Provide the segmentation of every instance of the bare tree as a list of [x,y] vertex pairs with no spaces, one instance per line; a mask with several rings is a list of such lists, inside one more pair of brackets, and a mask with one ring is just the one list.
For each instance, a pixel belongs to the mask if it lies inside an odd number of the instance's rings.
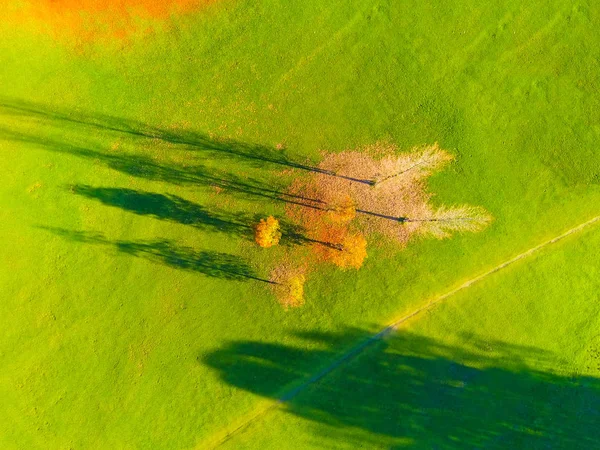
[[450,237],[453,232],[477,232],[482,230],[491,222],[492,218],[487,211],[480,207],[468,205],[461,205],[463,206],[447,207],[443,206],[432,212],[428,217],[420,218],[403,218],[398,221],[406,222],[418,223],[417,233],[428,235],[440,239]]
[[454,159],[453,155],[441,149],[437,143],[433,145],[422,148],[419,152],[402,157],[390,158],[385,158],[381,160],[380,165],[381,175],[375,178],[373,185],[377,187],[398,177],[409,173],[416,178],[422,178],[430,175],[439,170],[445,165]]
[[[481,231],[493,219],[483,208],[467,205],[435,208],[430,205],[432,195],[427,188],[427,178],[454,159],[436,144],[416,149],[409,153],[398,153],[396,146],[383,142],[357,150],[326,154],[317,169],[294,179],[286,194],[288,198],[286,212],[289,218],[300,225],[304,231],[306,242],[320,245],[312,245],[308,253],[296,248],[290,255],[290,260],[298,263],[298,258],[307,268],[324,261],[333,263],[342,269],[360,269],[367,256],[367,239],[390,238],[402,247],[418,234],[440,239],[451,237],[453,233]],[[305,273],[284,265],[273,271],[271,280],[278,299],[286,308],[302,305]]]
[[[324,172],[313,173],[308,177],[298,178],[289,191],[303,202],[289,202],[288,213],[302,223],[311,238],[325,240],[316,237],[334,225],[356,226],[367,234],[378,233],[389,237],[403,245],[415,234],[424,234],[439,238],[447,237],[454,231],[477,231],[489,222],[489,215],[480,209],[468,207],[441,208],[435,212],[429,204],[431,196],[427,191],[426,178],[454,159],[452,155],[439,147],[437,143],[406,153],[398,153],[395,146],[387,144],[377,144],[358,151],[352,151],[327,154],[319,166]],[[377,180],[374,185],[354,182],[353,178]],[[345,178],[325,175],[327,171],[344,174]]]

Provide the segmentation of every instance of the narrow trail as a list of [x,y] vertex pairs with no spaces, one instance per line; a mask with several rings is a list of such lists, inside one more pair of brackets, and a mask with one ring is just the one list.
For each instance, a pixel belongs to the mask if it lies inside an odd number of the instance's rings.
[[217,448],[228,441],[245,428],[281,405],[290,400],[311,385],[319,381],[337,368],[360,354],[373,344],[381,340],[392,333],[401,325],[418,315],[461,291],[466,289],[485,278],[507,267],[536,253],[542,249],[584,229],[600,221],[600,216],[597,216],[551,239],[531,248],[485,272],[468,280],[459,286],[439,296],[435,297],[421,307],[410,313],[393,320],[390,324],[341,356],[323,369],[295,388],[284,394],[264,408],[254,412],[238,420],[238,426],[224,436],[214,440],[206,448]]

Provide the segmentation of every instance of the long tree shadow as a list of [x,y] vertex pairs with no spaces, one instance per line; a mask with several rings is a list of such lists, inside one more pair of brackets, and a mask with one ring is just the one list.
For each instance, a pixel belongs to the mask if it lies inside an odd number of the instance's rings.
[[97,163],[101,163],[113,170],[138,178],[178,185],[191,185],[199,187],[222,190],[231,195],[237,195],[245,199],[271,200],[287,203],[292,203],[307,207],[318,208],[322,201],[286,192],[284,186],[276,181],[254,178],[247,174],[241,176],[225,171],[199,164],[185,164],[163,162],[142,154],[102,151],[94,142],[86,142],[86,146],[76,145],[49,137],[0,127],[0,139],[27,143],[39,146],[54,152],[71,155]]
[[175,195],[147,192],[124,188],[117,188],[95,187],[84,185],[74,185],[69,188],[74,193],[92,199],[97,200],[106,205],[120,208],[136,214],[187,225],[206,230],[216,232],[234,233],[241,235],[251,235],[253,223],[241,214],[230,213],[207,208]]
[[[199,187],[222,190],[230,195],[235,195],[244,199],[267,200],[300,206],[304,208],[314,209],[326,212],[333,206],[320,199],[287,192],[285,187],[277,181],[253,178],[247,174],[243,176],[199,164],[189,165],[161,162],[146,155],[108,152],[66,143],[47,137],[43,137],[33,134],[20,132],[0,127],[0,139],[24,142],[41,146],[48,150],[87,159],[96,163],[101,163],[112,169],[125,174],[139,178],[179,185],[189,184]],[[420,221],[437,221],[426,219],[411,219],[406,217],[383,214],[362,209],[356,209],[357,213],[400,223]],[[320,242],[325,245],[329,244]]]
[[[124,188],[95,187],[86,185],[72,185],[68,189],[75,194],[99,201],[105,205],[119,208],[139,215],[153,217],[158,219],[192,226],[206,231],[228,233],[250,240],[254,239],[254,227],[264,216],[258,213],[250,214],[241,211],[231,212],[213,207],[209,208],[190,201],[176,195],[155,193]],[[305,230],[300,226],[283,219],[279,219],[282,235],[282,245],[294,245],[317,244],[329,246],[335,245],[308,238],[305,234]]]
[[131,241],[125,240],[109,240],[101,234],[50,227],[39,227],[70,240],[82,243],[109,246],[120,252],[134,256],[143,258],[156,263],[160,263],[177,269],[195,272],[211,277],[237,281],[258,281],[271,284],[275,284],[274,282],[257,275],[252,267],[241,257],[225,253],[212,251],[199,251],[190,247],[178,245],[172,241],[164,239]]
[[89,129],[126,135],[139,139],[150,139],[157,140],[183,147],[189,150],[200,152],[207,157],[219,159],[227,158],[257,166],[262,167],[266,164],[273,164],[306,171],[322,173],[372,185],[374,181],[350,177],[317,167],[313,164],[299,161],[299,157],[293,157],[284,149],[279,149],[263,145],[252,144],[226,139],[219,139],[204,133],[188,129],[169,129],[157,127],[134,120],[97,113],[87,113],[73,110],[65,111],[53,106],[38,104],[17,99],[5,98],[0,98],[0,111],[5,115],[35,119],[60,127],[65,125],[76,126],[83,129]]
[[[229,140],[218,139],[192,130],[172,129],[163,129],[132,120],[101,114],[92,114],[75,111],[63,111],[59,109],[12,99],[0,98],[0,115],[29,119],[60,129],[60,133],[51,133],[46,136],[21,130],[0,127],[0,139],[27,143],[40,146],[48,150],[100,162],[112,169],[128,175],[150,180],[178,184],[187,184],[226,191],[229,195],[238,195],[245,199],[270,200],[328,212],[333,206],[322,200],[288,192],[284,184],[280,182],[281,174],[274,174],[264,170],[266,162],[345,179],[373,186],[377,184],[376,180],[356,178],[299,162],[284,151],[270,147]],[[145,154],[108,151],[85,132],[91,130],[132,137],[134,147],[150,140],[173,144],[186,150],[201,151],[205,159],[221,161],[225,158],[232,158],[237,162],[250,162],[261,169],[261,179],[255,178],[246,173],[241,175],[200,164],[186,164],[161,161]],[[412,218],[384,214],[363,209],[356,209],[357,213],[402,224],[408,222],[440,222],[440,219]],[[74,131],[70,139],[68,131]]]
[[232,140],[218,139],[206,134],[187,129],[167,129],[154,126],[135,120],[98,113],[89,113],[70,109],[66,110],[53,106],[40,104],[12,98],[0,98],[0,109],[3,115],[36,119],[60,127],[75,127],[127,135],[137,138],[159,140],[173,144],[184,146],[196,151],[201,151],[212,157],[219,158],[227,157],[251,163],[268,163],[313,169],[294,160],[286,151],[262,145],[250,144]]
[[[394,447],[462,449],[469,448],[542,448],[581,449],[600,448],[600,379],[580,376],[565,377],[529,367],[526,361],[536,361],[536,367],[544,367],[550,356],[535,349],[513,346],[499,342],[473,343],[473,347],[457,349],[424,337],[402,332],[377,343],[361,356],[343,365],[316,383],[307,387],[281,405],[284,411],[314,423],[313,438],[315,433],[334,441],[330,444],[323,440],[320,445],[336,447],[334,442],[354,442],[355,447],[388,445]],[[215,368],[226,383],[265,397],[282,399],[285,389],[311,377],[310,365],[334,359],[332,335],[311,336],[326,348],[322,350],[306,350],[283,345],[247,341],[233,342],[226,347],[202,358],[201,362]],[[302,442],[294,440],[294,445],[302,447]],[[489,348],[482,352],[479,347]]]

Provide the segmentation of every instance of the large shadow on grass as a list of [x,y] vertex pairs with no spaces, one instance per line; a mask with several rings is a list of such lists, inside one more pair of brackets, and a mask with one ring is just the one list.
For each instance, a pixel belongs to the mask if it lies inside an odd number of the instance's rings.
[[[363,355],[339,366],[334,371],[280,405],[285,412],[309,421],[313,441],[319,435],[320,446],[335,448],[340,439],[360,449],[383,445],[389,448],[477,449],[485,448],[512,449],[583,449],[600,448],[600,379],[579,376],[565,377],[529,367],[533,360],[536,367],[548,366],[549,355],[532,348],[513,346],[499,342],[472,343],[468,348],[453,348],[430,339],[400,332],[374,344]],[[268,398],[280,398],[301,381],[314,376],[316,366],[328,360],[335,360],[334,344],[348,336],[315,335],[308,337],[319,343],[321,350],[308,351],[298,347],[247,341],[236,342],[203,358],[202,362],[216,369],[226,383]],[[361,333],[351,330],[349,340]],[[295,440],[298,449],[306,444]]]
[[256,274],[255,270],[242,257],[220,252],[199,250],[186,246],[182,246],[170,240],[165,239],[143,240],[111,240],[99,233],[69,230],[52,227],[39,227],[71,241],[88,244],[99,245],[111,248],[119,252],[169,266],[176,269],[199,273],[211,277],[236,281],[256,281],[264,283],[273,284],[273,282]]
[[175,195],[155,193],[123,188],[94,187],[86,185],[71,185],[70,191],[81,196],[98,201],[105,205],[116,207],[140,215],[187,225],[210,231],[223,232],[245,235],[252,231],[253,219],[240,213],[233,213],[213,208],[208,208]]

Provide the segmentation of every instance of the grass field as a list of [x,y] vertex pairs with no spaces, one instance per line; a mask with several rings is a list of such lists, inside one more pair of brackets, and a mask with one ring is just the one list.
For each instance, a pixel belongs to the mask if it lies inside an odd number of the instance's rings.
[[[530,248],[600,214],[600,9],[592,2],[549,1],[481,3],[469,0],[437,2],[389,1],[304,2],[216,0],[174,15],[139,19],[129,33],[112,33],[111,23],[69,27],[56,15],[36,15],[21,1],[9,2],[0,24],[0,256],[4,269],[0,274],[0,448],[191,448],[207,446],[244,418],[298,384],[395,317]],[[226,443],[232,448],[389,447],[515,447],[593,448],[598,406],[598,370],[589,363],[598,344],[598,232],[590,229],[492,277],[415,322],[373,351]],[[256,248],[247,229],[259,216],[283,215],[285,204],[267,194],[285,188],[288,178],[280,173],[296,162],[318,163],[322,151],[337,152],[379,142],[394,142],[401,150],[436,142],[456,156],[456,162],[428,183],[439,204],[467,203],[484,207],[495,219],[487,230],[442,241],[417,240],[390,258],[388,248],[372,246],[360,272],[321,267],[307,282],[304,307],[282,310],[263,281],[279,251]],[[243,352],[270,362],[272,369],[252,373]],[[78,18],[90,12],[69,8]],[[545,405],[537,423],[533,411]],[[464,410],[463,421],[452,408]]]
[[[600,243],[600,229],[596,228],[562,242],[487,278],[408,323],[385,340],[368,348],[358,357],[302,391],[287,403],[261,417],[224,441],[222,448],[566,448],[578,449],[597,448],[597,424],[600,417],[600,357],[599,310],[600,266],[596,251]],[[267,380],[295,371],[293,365],[280,363],[280,356],[302,351],[300,347],[242,341],[233,343],[208,358],[209,363],[217,368],[228,383],[268,397],[274,393]],[[305,335],[306,340],[321,343],[318,352],[336,354],[329,344],[335,336],[325,333]],[[349,329],[340,333],[356,334],[356,330]]]

